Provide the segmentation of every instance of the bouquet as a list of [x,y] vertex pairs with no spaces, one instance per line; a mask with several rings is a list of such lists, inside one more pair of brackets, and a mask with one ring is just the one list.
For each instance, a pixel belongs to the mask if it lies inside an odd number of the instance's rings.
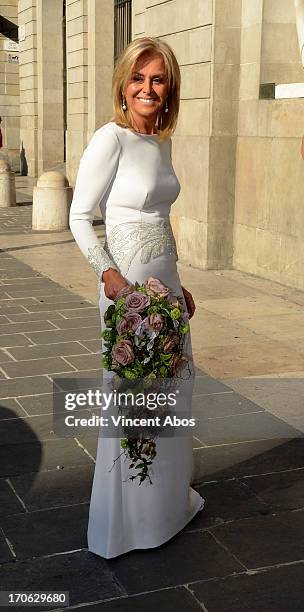
[[[184,347],[185,335],[189,330],[188,313],[184,311],[182,298],[171,293],[170,289],[157,278],[149,277],[144,284],[137,283],[125,287],[119,292],[114,301],[108,308],[104,316],[106,328],[102,333],[105,349],[102,355],[102,363],[104,368],[115,372],[117,376],[113,378],[113,382],[124,379],[123,383],[138,383],[138,378],[147,386],[149,382],[159,378],[172,379],[183,369],[189,360],[188,356],[184,354]],[[147,430],[142,432],[138,437],[131,433],[121,440],[122,451],[131,461],[129,468],[133,468],[138,472],[130,477],[131,481],[138,477],[140,485],[147,477],[152,485],[149,469],[156,455],[155,432],[152,436]]]

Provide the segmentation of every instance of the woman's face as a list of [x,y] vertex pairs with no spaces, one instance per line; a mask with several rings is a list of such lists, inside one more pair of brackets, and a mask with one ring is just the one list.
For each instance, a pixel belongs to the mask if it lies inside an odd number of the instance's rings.
[[135,122],[140,124],[147,123],[151,126],[155,124],[158,113],[164,106],[168,91],[168,82],[165,70],[165,66],[163,58],[161,54],[153,54],[147,52],[142,54],[133,67],[132,74],[125,91],[126,104]]

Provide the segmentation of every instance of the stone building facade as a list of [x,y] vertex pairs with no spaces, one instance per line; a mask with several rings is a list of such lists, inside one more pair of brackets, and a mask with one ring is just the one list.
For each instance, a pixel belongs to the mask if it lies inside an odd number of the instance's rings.
[[[294,0],[132,0],[132,39],[147,35],[160,37],[168,42],[175,51],[182,74],[181,104],[178,125],[173,138],[173,162],[182,187],[179,197],[172,209],[171,218],[181,261],[203,269],[235,268],[303,289],[304,209],[302,202],[304,187],[304,163],[300,155],[300,144],[304,129],[304,103],[302,99],[262,99],[261,85],[304,82],[297,36]],[[0,0],[0,13],[19,26],[19,65],[8,61],[8,51],[4,49],[5,37],[1,36],[1,90],[0,105],[7,152],[14,164],[18,164],[19,147],[23,141],[29,174],[36,177],[49,168],[63,167],[72,186],[75,182],[80,156],[93,132],[109,119],[112,112],[111,93],[114,47],[114,0]]]

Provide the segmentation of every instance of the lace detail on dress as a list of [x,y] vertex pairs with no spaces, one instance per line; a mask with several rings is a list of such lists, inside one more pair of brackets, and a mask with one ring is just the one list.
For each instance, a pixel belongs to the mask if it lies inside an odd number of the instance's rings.
[[117,267],[110,257],[109,257],[104,248],[100,245],[96,245],[92,248],[88,248],[88,260],[98,277],[98,288],[100,289],[102,273],[106,270],[111,267],[117,269]]
[[128,222],[119,224],[112,229],[106,239],[104,250],[115,262],[123,274],[127,273],[136,254],[140,251],[140,259],[141,263],[147,263],[151,260],[163,254],[174,254],[177,261],[178,257],[174,235],[169,221],[163,221],[160,223],[138,222]]

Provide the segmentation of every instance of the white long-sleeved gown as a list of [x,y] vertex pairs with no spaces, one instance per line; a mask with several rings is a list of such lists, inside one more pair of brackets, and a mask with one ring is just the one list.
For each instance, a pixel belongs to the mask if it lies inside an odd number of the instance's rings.
[[[130,282],[143,282],[150,276],[158,278],[177,295],[181,296],[186,308],[176,264],[177,258],[176,246],[169,219],[170,207],[179,194],[180,186],[171,162],[171,138],[159,143],[156,135],[145,135],[119,126],[114,122],[108,122],[95,132],[81,159],[70,212],[70,228],[79,247],[94,269],[99,280],[103,271],[111,267],[116,268]],[[153,462],[153,485],[145,481],[139,486],[138,480],[128,480],[128,463],[123,456],[113,465],[113,461],[121,454],[120,438],[108,438],[101,435],[98,440],[97,454],[90,505],[88,529],[88,549],[105,558],[115,557],[133,549],[141,549],[159,546],[181,530],[204,505],[204,500],[190,485],[193,462],[192,457],[192,439],[191,435],[157,439],[157,455]],[[106,228],[106,239],[103,248],[92,226],[95,207],[99,204]],[[103,317],[108,306],[112,303],[104,294],[103,284],[99,282],[101,329],[105,328]],[[186,338],[185,351],[192,356],[191,335],[189,331]],[[104,378],[113,374],[103,370]],[[194,382],[194,368],[192,363],[191,374]]]

